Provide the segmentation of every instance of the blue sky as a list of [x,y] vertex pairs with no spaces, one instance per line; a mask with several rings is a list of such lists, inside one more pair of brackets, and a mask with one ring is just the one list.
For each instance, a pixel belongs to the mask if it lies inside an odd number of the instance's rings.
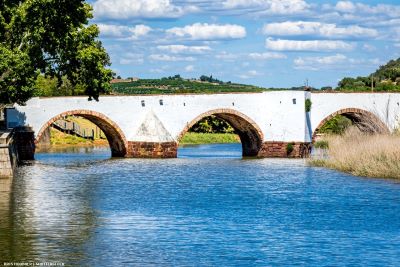
[[112,69],[122,77],[157,78],[179,74],[187,78],[197,78],[201,75],[211,75],[222,80],[256,85],[266,87],[288,87],[304,85],[306,79],[314,87],[329,86],[336,86],[341,77],[367,75],[391,59],[400,58],[400,1],[388,0],[351,1],[271,0],[98,0],[89,2],[94,6],[94,18],[92,22],[98,24],[101,32],[100,37],[112,60]]

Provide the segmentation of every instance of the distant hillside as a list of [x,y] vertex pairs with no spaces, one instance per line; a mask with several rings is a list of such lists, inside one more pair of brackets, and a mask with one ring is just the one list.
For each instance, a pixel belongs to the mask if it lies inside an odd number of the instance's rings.
[[378,70],[366,77],[362,77],[352,78],[347,77],[343,79],[339,82],[337,90],[342,91],[380,91],[400,91],[400,58],[398,59],[389,61],[386,65],[380,66]]
[[211,76],[201,76],[200,79],[182,79],[179,74],[174,76],[158,79],[141,79],[130,82],[118,82],[112,84],[112,88],[113,94],[165,94],[188,93],[217,93],[240,92],[261,92],[268,89],[255,86],[225,82],[215,79]]

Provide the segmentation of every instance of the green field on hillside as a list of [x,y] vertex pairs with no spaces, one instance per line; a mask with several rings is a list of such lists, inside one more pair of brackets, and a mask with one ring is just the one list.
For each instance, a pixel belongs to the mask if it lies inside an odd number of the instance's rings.
[[174,79],[162,78],[164,79],[142,79],[130,82],[124,82],[112,84],[112,92],[115,94],[165,94],[188,93],[219,93],[242,92],[261,92],[268,89],[255,86],[225,82],[208,82],[197,80],[188,80],[180,78]]

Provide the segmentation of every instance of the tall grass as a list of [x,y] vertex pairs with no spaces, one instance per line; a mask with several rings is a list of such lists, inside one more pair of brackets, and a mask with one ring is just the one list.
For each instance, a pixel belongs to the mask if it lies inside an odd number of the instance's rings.
[[313,157],[310,161],[311,165],[326,167],[361,176],[384,178],[393,178],[400,179],[400,135],[394,135],[384,134],[374,135],[366,134],[361,132],[356,128],[350,127],[343,135],[329,136],[324,137],[324,141],[328,142],[329,147],[326,152]]

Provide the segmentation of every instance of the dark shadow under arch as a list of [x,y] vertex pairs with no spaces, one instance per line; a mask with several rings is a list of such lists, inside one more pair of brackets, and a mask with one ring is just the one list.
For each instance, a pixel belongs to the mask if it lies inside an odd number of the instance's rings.
[[38,144],[47,129],[56,121],[72,115],[82,117],[90,121],[99,127],[105,134],[109,144],[113,157],[124,157],[127,153],[127,141],[124,134],[118,125],[106,116],[100,113],[94,111],[86,110],[73,110],[64,112],[52,118],[44,125],[42,127],[36,136],[35,143]]
[[335,112],[331,114],[322,120],[314,131],[312,138],[313,143],[314,142],[317,134],[322,126],[337,115],[341,115],[349,119],[363,132],[374,134],[386,134],[390,132],[387,126],[378,117],[378,116],[371,112],[364,110],[356,108],[345,108],[347,109],[342,109]]
[[257,124],[253,120],[247,116],[235,110],[229,109],[216,109],[201,114],[194,119],[188,123],[179,136],[177,140],[178,144],[191,127],[199,121],[204,118],[212,115],[225,121],[229,123],[235,130],[239,136],[242,144],[242,153],[244,157],[253,157],[258,156],[260,150],[262,146],[263,139],[263,135],[261,130]]

